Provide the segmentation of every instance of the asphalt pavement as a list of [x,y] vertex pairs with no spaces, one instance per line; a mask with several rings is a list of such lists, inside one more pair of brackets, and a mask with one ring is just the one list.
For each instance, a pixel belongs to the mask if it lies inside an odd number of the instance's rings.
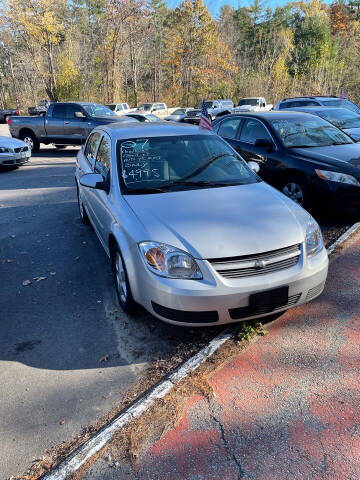
[[[181,344],[196,344],[194,330],[170,326],[156,320],[144,311],[132,319],[118,311],[109,260],[91,228],[82,225],[78,214],[74,176],[76,148],[57,151],[52,147],[45,148],[33,155],[31,163],[18,169],[0,172],[0,449],[0,479],[21,475],[35,459],[41,458],[45,450],[59,443],[70,440],[119,404],[128,390],[134,387],[152,362],[172,357]],[[7,134],[7,126],[2,125],[0,134]]]
[[[78,216],[74,178],[75,157],[78,149],[69,147],[59,152],[54,147],[43,147],[39,154],[34,154],[30,163],[18,169],[0,172],[0,436],[0,478],[19,476],[36,459],[41,458],[45,450],[70,440],[88,426],[96,422],[121,402],[127,392],[139,383],[147,369],[159,360],[165,362],[182,349],[190,346],[195,351],[218,331],[211,329],[194,330],[166,325],[145,312],[131,318],[117,311],[118,305],[115,295],[109,261],[91,228],[83,225]],[[329,224],[326,231],[335,238],[346,226]],[[7,125],[1,125],[0,135],[8,135]]]

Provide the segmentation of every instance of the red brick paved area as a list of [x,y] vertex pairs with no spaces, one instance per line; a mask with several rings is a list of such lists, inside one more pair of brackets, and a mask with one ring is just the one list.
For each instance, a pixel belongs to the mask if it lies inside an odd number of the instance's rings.
[[268,327],[268,334],[254,343],[245,351],[234,357],[211,377],[210,382],[216,396],[212,400],[198,395],[188,399],[180,422],[156,443],[151,445],[139,460],[136,478],[151,480],[231,480],[235,479],[258,480],[292,480],[296,479],[333,480],[360,480],[360,235],[343,254],[331,262],[326,290],[322,296],[311,303],[288,312]]

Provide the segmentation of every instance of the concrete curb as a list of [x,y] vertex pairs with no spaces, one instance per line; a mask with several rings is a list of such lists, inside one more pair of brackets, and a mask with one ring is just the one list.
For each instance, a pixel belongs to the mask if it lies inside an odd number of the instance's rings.
[[[137,418],[148,409],[156,400],[164,397],[175,385],[194,371],[205,361],[210,357],[225,343],[232,337],[231,333],[225,331],[210,341],[208,345],[203,348],[196,354],[188,360],[171,374],[163,379],[160,383],[147,392],[109,424],[102,429],[93,437],[82,445],[53,471],[47,474],[42,478],[45,480],[64,480],[70,475],[72,475],[92,457],[97,453],[113,438],[114,434],[124,427],[131,421]],[[332,244],[327,250],[330,256],[337,247],[347,241],[350,236],[360,231],[360,223],[356,223],[351,227]]]

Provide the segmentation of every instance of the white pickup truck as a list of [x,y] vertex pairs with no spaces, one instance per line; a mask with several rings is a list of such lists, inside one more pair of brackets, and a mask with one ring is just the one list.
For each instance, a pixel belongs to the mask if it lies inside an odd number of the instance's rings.
[[267,104],[267,103],[264,97],[247,97],[249,98],[244,98],[239,100],[238,105],[233,109],[233,113],[239,113],[247,111],[269,111],[273,109],[273,104]]
[[168,108],[166,104],[162,103],[158,102],[160,103],[144,103],[139,106],[136,110],[138,113],[148,114],[152,113],[159,117],[159,118],[164,119],[166,116],[171,115],[173,111],[180,107],[170,108]]

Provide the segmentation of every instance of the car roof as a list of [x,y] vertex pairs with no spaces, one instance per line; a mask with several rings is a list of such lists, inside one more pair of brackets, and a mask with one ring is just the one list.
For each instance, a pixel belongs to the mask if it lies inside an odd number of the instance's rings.
[[214,135],[214,133],[208,130],[200,128],[197,126],[175,122],[167,122],[159,121],[161,122],[137,123],[127,123],[125,122],[121,123],[115,122],[110,124],[98,126],[96,130],[106,131],[108,134],[117,139],[124,139],[142,137],[176,136],[179,135]]
[[216,122],[220,121],[226,118],[243,117],[251,117],[255,118],[268,120],[277,119],[281,119],[292,118],[297,116],[300,117],[309,115],[305,112],[297,112],[290,109],[289,110],[283,111],[256,112],[241,112],[224,116],[223,116],[218,120]]
[[282,99],[281,102],[292,101],[296,100],[309,99],[318,100],[320,101],[324,99],[337,99],[341,100],[341,98],[340,97],[332,96],[324,96],[318,95],[320,96],[307,96],[291,97]]

